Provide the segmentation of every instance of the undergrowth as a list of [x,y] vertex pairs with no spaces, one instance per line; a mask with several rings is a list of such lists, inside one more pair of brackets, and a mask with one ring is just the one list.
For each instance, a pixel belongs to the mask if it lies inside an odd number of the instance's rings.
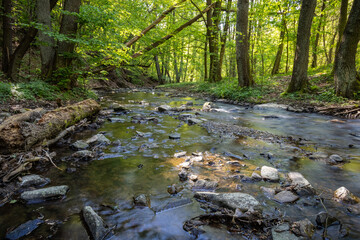
[[71,90],[61,91],[59,87],[40,80],[33,80],[35,81],[23,82],[14,84],[0,81],[0,101],[5,102],[10,99],[21,100],[21,99],[37,101],[38,100],[44,100],[51,101],[59,99],[64,100],[80,100],[88,98],[97,98],[96,94],[90,90],[83,88],[74,88]]

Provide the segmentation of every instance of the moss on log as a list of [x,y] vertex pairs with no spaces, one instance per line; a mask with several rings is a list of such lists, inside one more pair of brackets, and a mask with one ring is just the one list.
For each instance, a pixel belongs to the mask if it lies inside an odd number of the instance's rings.
[[10,153],[29,149],[34,146],[38,145],[57,136],[61,131],[85,118],[93,115],[100,111],[100,105],[95,100],[89,99],[72,105],[60,108],[47,112],[43,109],[40,108],[26,112],[21,114],[15,115],[5,120],[0,126],[0,153]]

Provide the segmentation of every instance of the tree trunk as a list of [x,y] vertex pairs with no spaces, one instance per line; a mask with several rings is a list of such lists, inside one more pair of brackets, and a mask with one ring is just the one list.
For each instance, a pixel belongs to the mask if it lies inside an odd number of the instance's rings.
[[313,19],[316,6],[316,0],[302,0],[297,35],[297,40],[295,54],[293,70],[292,77],[289,85],[287,91],[288,93],[299,91],[304,89],[308,84],[307,72],[309,59],[309,50],[311,30],[312,21]]
[[[16,81],[22,59],[30,47],[31,44],[35,38],[38,32],[37,28],[30,27],[21,40],[20,43],[13,53],[10,58],[10,62],[7,74],[8,77]],[[50,8],[52,9],[56,6],[57,0],[50,0]]]
[[2,12],[3,30],[3,34],[2,55],[2,72],[7,73],[9,69],[10,57],[12,54],[12,40],[13,36],[12,21],[11,15],[12,11],[12,1],[10,0],[2,0]]
[[317,66],[317,56],[318,47],[320,36],[320,34],[321,28],[323,24],[324,12],[326,5],[326,0],[323,0],[321,10],[320,18],[319,20],[319,24],[316,31],[315,41],[314,41],[312,57],[312,62],[311,66],[312,68],[316,68]]
[[236,53],[238,73],[238,82],[239,86],[244,87],[248,87],[253,85],[253,80],[250,73],[249,54],[248,49],[248,20],[249,4],[249,0],[238,0],[237,7],[237,13],[236,30],[237,34],[236,39]]
[[231,8],[232,0],[228,0],[227,3],[226,12],[225,23],[224,27],[223,32],[221,35],[220,42],[220,54],[219,65],[217,69],[218,72],[217,75],[220,76],[220,80],[222,78],[221,76],[223,63],[224,59],[226,44],[226,42],[228,34],[230,22],[230,12]]
[[156,69],[158,78],[158,82],[161,84],[163,84],[163,79],[162,74],[160,68],[159,59],[158,61],[158,56],[156,55],[155,54],[154,58]]
[[358,43],[360,40],[360,0],[354,0],[352,8],[344,31],[341,39],[342,39],[335,59],[334,76],[336,91],[337,95],[349,98],[353,98],[355,93],[357,93],[360,89],[360,79],[357,73],[356,68],[356,64],[355,60]]
[[212,24],[208,27],[210,30],[209,43],[210,49],[210,61],[209,80],[212,82],[217,82],[221,81],[221,73],[219,76],[219,59],[220,61],[219,54],[219,27],[221,15],[221,0],[216,0],[215,4],[211,19],[212,19]]
[[36,145],[42,144],[44,140],[50,140],[58,135],[64,129],[76,123],[82,119],[94,115],[99,111],[101,107],[96,101],[88,99],[79,103],[50,111],[46,113],[43,109],[37,109],[13,116],[4,121],[0,126],[0,152],[5,153],[26,150]]
[[[39,31],[38,38],[40,42],[41,67],[41,74],[43,78],[49,77],[52,72],[53,63],[55,55],[54,43],[54,39],[47,34],[42,31]],[[49,0],[37,0],[36,14],[37,18],[37,22],[41,24],[47,28],[47,32],[52,30],[51,21],[51,9]]]
[[346,25],[347,21],[348,5],[348,0],[341,0],[340,14],[338,26],[338,41],[337,41],[335,53],[338,51],[339,47],[340,44],[342,39],[341,39],[343,35]]
[[[75,43],[70,41],[60,41],[58,44],[57,54],[55,63],[56,69],[61,68],[65,68],[71,66],[71,63],[74,58]],[[76,39],[76,36],[78,27],[77,16],[75,15],[64,13],[62,17],[60,29],[59,34],[63,34],[72,39]],[[63,10],[72,13],[79,13],[80,6],[81,4],[81,0],[65,0]]]
[[282,26],[280,34],[280,43],[278,47],[278,49],[275,60],[274,65],[272,70],[271,75],[274,75],[279,73],[279,71],[281,60],[283,50],[284,46],[285,33],[286,25],[286,21],[284,16],[282,16]]

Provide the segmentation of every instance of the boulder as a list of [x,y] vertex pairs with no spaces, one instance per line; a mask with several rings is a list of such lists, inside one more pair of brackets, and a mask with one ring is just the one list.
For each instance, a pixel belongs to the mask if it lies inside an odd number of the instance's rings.
[[72,157],[77,159],[84,160],[89,160],[93,158],[94,156],[93,152],[88,150],[80,150],[82,151],[78,151],[73,154],[72,153]]
[[294,202],[299,199],[299,197],[291,192],[289,191],[282,191],[278,193],[274,196],[274,200],[278,201],[276,202],[285,203],[290,203]]
[[162,105],[158,107],[158,111],[161,112],[165,112],[173,110],[172,109],[172,107],[168,105]]
[[261,181],[262,179],[262,178],[258,173],[254,172],[253,172],[251,176],[251,179],[254,181]]
[[106,225],[102,218],[89,206],[85,206],[82,210],[82,212],[83,218],[86,224],[91,235],[91,238],[95,240],[101,240],[105,238],[108,231],[106,227]]
[[69,187],[65,185],[61,185],[63,186],[57,186],[40,189],[30,191],[26,191],[21,194],[20,198],[27,201],[38,200],[43,200],[51,198],[60,198],[64,196],[66,196],[65,195],[69,189]]
[[48,184],[50,181],[50,179],[41,177],[41,176],[33,174],[34,175],[28,175],[21,177],[21,179],[20,186],[23,187],[38,186],[42,186]]
[[233,193],[222,193],[202,192],[199,192],[195,193],[194,197],[200,200],[204,200],[220,206],[234,210],[239,209],[244,212],[248,211],[250,208],[254,208],[258,206],[259,206],[259,202],[252,196],[248,194],[244,193],[237,192]]
[[206,112],[211,111],[211,110],[213,103],[209,102],[206,102],[203,104],[202,111]]
[[215,190],[218,185],[218,182],[216,181],[212,181],[200,179],[198,179],[193,187],[194,190],[206,190],[210,191]]
[[315,194],[315,190],[308,181],[308,180],[304,178],[302,174],[297,172],[290,172],[289,174],[288,172],[288,177],[291,182],[291,184],[294,188],[294,189],[299,195],[306,196]]
[[98,134],[86,140],[86,143],[90,145],[99,145],[99,144],[103,145],[107,145],[111,143],[111,141],[102,134]]
[[292,232],[293,232],[298,236],[307,237],[305,238],[311,239],[311,238],[315,231],[315,227],[308,218],[301,220],[293,223],[291,227]]
[[266,166],[263,166],[261,169],[261,177],[266,180],[274,181],[278,181],[279,179],[279,177],[278,170],[274,168]]
[[295,240],[299,239],[298,237],[289,231],[290,227],[288,223],[284,223],[277,226],[273,227],[271,232],[272,234],[272,239],[275,240]]
[[189,125],[201,124],[203,121],[199,119],[195,118],[189,118],[187,121]]
[[89,148],[89,144],[82,140],[79,140],[77,141],[70,145],[72,146],[69,146],[73,149],[78,151],[79,150],[84,150],[88,148]]
[[334,154],[330,156],[327,162],[330,164],[334,165],[337,164],[344,162],[343,158],[341,156]]
[[183,190],[183,186],[178,185],[174,184],[173,184],[167,188],[168,193],[174,195],[172,194],[176,194],[182,191]]
[[359,198],[353,195],[348,189],[344,187],[341,187],[336,190],[335,190],[334,194],[334,198],[335,200],[341,202],[339,201],[349,204],[354,204],[359,203]]

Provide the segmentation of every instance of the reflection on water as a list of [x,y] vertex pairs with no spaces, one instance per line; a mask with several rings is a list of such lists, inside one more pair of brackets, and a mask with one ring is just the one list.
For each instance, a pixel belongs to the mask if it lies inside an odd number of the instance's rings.
[[[360,195],[360,163],[359,138],[360,122],[356,119],[343,124],[329,122],[333,118],[315,114],[293,113],[278,109],[266,110],[255,110],[227,104],[216,104],[216,112],[201,113],[201,118],[240,125],[285,136],[291,136],[308,140],[313,145],[296,147],[279,144],[272,144],[250,138],[228,139],[210,135],[201,127],[197,125],[190,126],[173,116],[158,113],[154,110],[157,105],[167,104],[177,108],[191,100],[196,108],[201,108],[204,101],[191,98],[173,98],[160,93],[147,93],[139,92],[114,94],[108,97],[112,101],[116,101],[130,109],[131,113],[112,117],[120,119],[116,122],[107,122],[97,131],[104,131],[110,140],[119,142],[108,147],[101,158],[81,167],[74,173],[59,172],[56,168],[40,174],[51,179],[53,185],[67,184],[71,188],[65,200],[31,205],[25,205],[21,203],[9,204],[0,209],[0,239],[9,227],[13,227],[42,215],[47,219],[61,221],[54,224],[45,224],[33,232],[30,236],[49,235],[54,234],[53,239],[83,239],[87,236],[78,214],[84,205],[92,205],[110,226],[114,226],[115,238],[126,239],[187,239],[191,238],[182,228],[183,222],[204,212],[196,201],[188,205],[155,214],[153,210],[146,208],[133,208],[132,199],[134,195],[147,194],[154,204],[172,198],[167,192],[167,186],[178,182],[178,169],[171,159],[174,153],[179,151],[196,152],[210,151],[221,154],[227,152],[243,157],[242,162],[248,166],[240,169],[240,173],[249,176],[257,166],[272,165],[278,168],[282,174],[288,171],[299,171],[304,175],[324,198],[330,212],[341,219],[350,229],[349,238],[356,238],[360,233],[360,219],[346,214],[344,207],[330,204],[332,191],[341,186],[345,186],[356,195]],[[313,220],[315,215],[324,208],[319,204],[310,208],[300,204],[292,205],[280,205],[264,197],[259,186],[276,187],[274,183],[261,182],[256,184],[250,183],[241,183],[242,191],[250,193],[263,203],[264,208],[278,207],[295,219],[309,218]],[[227,166],[211,170],[201,167],[197,167],[193,170],[202,177],[215,178],[222,183],[221,191],[234,191],[239,180],[226,177],[237,172]],[[302,149],[308,151],[317,151],[344,156],[351,161],[341,169],[332,167],[322,162],[310,160],[299,153]],[[132,116],[156,117],[158,122],[132,123]],[[211,235],[231,239],[224,230],[211,229]],[[175,197],[181,198],[192,197],[192,191],[184,190]],[[181,140],[168,139],[171,133],[181,133]],[[68,155],[72,153],[69,149],[60,149],[59,156]],[[81,133],[77,138],[85,138],[97,132]],[[145,133],[140,137],[138,132]]]

